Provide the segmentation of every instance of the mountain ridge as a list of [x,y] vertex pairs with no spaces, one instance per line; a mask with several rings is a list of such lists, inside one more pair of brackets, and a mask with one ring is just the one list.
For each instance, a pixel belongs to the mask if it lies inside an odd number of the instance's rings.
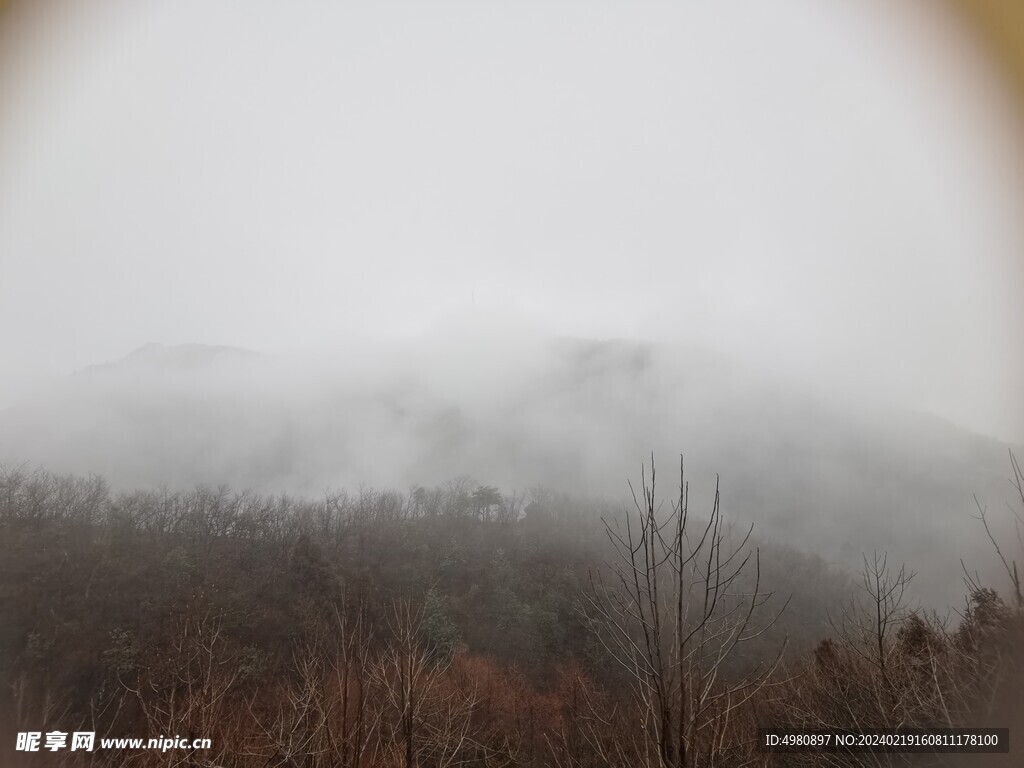
[[[0,413],[0,463],[30,462],[54,471],[103,474],[118,488],[225,484],[260,491],[318,494],[329,487],[434,485],[464,475],[507,490],[546,486],[584,495],[625,499],[626,482],[654,452],[663,468],[685,455],[696,507],[708,503],[716,474],[722,477],[723,496],[735,520],[754,522],[764,535],[795,543],[856,567],[858,542],[879,542],[912,563],[922,554],[971,557],[984,549],[971,520],[974,493],[995,509],[1008,496],[1008,445],[927,414],[852,408],[753,374],[733,361],[682,348],[628,341],[560,340],[510,353],[495,339],[479,352],[452,344],[440,351],[427,344],[349,356],[342,350],[313,363],[214,346],[146,347],[87,376]],[[936,590],[959,595],[961,584],[956,580]]]

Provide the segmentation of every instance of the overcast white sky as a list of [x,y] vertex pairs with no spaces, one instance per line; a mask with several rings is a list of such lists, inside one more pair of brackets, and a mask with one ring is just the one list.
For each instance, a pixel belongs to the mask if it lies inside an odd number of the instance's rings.
[[670,339],[706,344],[829,390],[871,391],[997,436],[1024,442],[1024,137],[1017,114],[964,31],[920,2],[827,4],[810,0],[747,3],[457,2],[125,2],[22,3],[0,23],[0,404],[9,403],[42,378],[121,356],[146,342],[231,344],[263,350],[341,348],[341,339],[417,334],[442,321],[522,323],[558,334]]

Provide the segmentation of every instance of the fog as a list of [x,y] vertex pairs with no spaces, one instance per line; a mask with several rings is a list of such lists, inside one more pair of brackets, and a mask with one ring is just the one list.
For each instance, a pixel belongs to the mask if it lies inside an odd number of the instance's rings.
[[462,474],[509,489],[543,484],[586,493],[620,494],[647,455],[686,455],[700,478],[733,481],[738,516],[835,558],[856,561],[860,544],[889,540],[908,557],[970,532],[972,493],[998,504],[1006,497],[1006,447],[1024,443],[1024,308],[1024,141],[1020,114],[992,65],[960,22],[925,2],[826,7],[812,2],[741,4],[479,3],[261,4],[57,2],[14,4],[0,22],[0,460],[106,476],[120,486],[219,484],[312,494],[336,486],[436,484]]
[[1024,439],[1019,399],[1021,331],[1022,161],[1020,125],[998,81],[962,26],[919,3],[827,9],[806,1],[708,8],[563,4],[557,14],[539,5],[400,4],[346,5],[303,12],[267,4],[257,11],[205,3],[16,4],[4,19],[0,159],[0,323],[5,401],[47,377],[115,359],[148,342],[227,344],[268,351],[318,347],[334,351],[344,339],[412,335],[476,305],[563,335],[685,341],[719,349],[828,390],[869,391],[1005,439]]

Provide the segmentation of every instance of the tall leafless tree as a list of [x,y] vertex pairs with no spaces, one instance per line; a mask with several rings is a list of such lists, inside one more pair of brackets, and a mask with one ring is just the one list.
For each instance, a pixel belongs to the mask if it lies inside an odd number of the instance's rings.
[[754,617],[773,595],[761,589],[759,551],[748,546],[752,528],[734,538],[722,518],[717,482],[712,510],[703,525],[695,525],[688,510],[688,485],[680,457],[679,496],[666,514],[656,496],[656,470],[652,455],[649,483],[643,470],[641,500],[633,489],[633,507],[621,522],[603,521],[615,555],[605,574],[591,574],[591,590],[585,597],[585,610],[591,625],[606,649],[633,681],[634,701],[640,713],[645,765],[663,768],[685,768],[710,761],[724,749],[725,735],[739,709],[769,682],[780,662],[785,640],[772,658],[744,672],[734,668],[740,646],[761,635],[777,620],[785,605],[767,616]]

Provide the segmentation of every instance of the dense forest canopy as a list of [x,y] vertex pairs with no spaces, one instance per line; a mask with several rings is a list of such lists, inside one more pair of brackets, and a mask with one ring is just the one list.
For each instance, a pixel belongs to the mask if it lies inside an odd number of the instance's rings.
[[[777,764],[753,745],[757,727],[765,725],[867,727],[1010,724],[1018,716],[1023,606],[1011,583],[1001,590],[969,580],[963,611],[946,617],[914,608],[902,594],[913,574],[877,553],[866,553],[860,578],[838,571],[818,557],[768,542],[731,523],[723,507],[697,508],[682,477],[679,489],[645,474],[638,481],[632,509],[541,488],[519,495],[462,479],[406,493],[363,489],[310,499],[201,487],[188,491],[112,492],[101,477],[60,476],[19,467],[0,475],[0,596],[5,607],[0,634],[2,740],[42,723],[127,735],[209,734],[214,753],[189,757],[194,766],[554,765],[688,765]],[[687,645],[671,651],[681,635],[668,629],[637,647],[657,615],[691,629]],[[127,756],[114,752],[60,759],[103,760],[114,766]],[[649,584],[631,598],[630,574],[643,572]],[[174,765],[143,753],[132,764]],[[649,667],[632,666],[645,646]],[[661,598],[649,590],[651,577],[661,580]]]

